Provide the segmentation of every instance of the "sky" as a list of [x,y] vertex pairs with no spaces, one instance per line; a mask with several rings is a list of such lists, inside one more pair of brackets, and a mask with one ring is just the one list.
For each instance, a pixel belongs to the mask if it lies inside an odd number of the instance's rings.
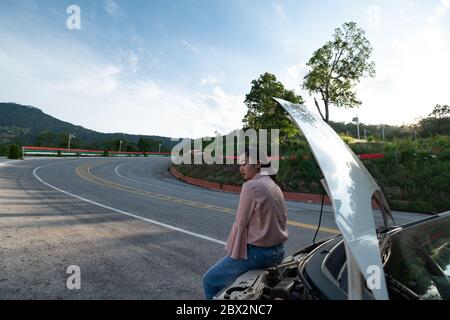
[[[349,21],[355,21],[365,32],[374,49],[372,59],[376,64],[376,78],[362,79],[356,89],[362,104],[358,109],[331,108],[329,120],[350,122],[356,114],[363,123],[400,125],[414,122],[428,115],[436,104],[450,104],[449,76],[450,72],[450,0],[384,1],[344,0],[303,1],[235,0],[85,0],[0,0],[0,101],[32,105],[59,119],[97,131],[196,138],[207,135],[224,134],[242,127],[242,119],[247,110],[243,100],[251,87],[251,82],[265,72],[273,73],[286,87],[302,95],[307,106],[314,110],[313,97],[301,88],[302,79],[308,70],[306,63],[315,51],[332,38],[334,29]],[[70,29],[67,23],[73,16],[73,11],[67,10],[72,4],[80,9],[80,28]]]

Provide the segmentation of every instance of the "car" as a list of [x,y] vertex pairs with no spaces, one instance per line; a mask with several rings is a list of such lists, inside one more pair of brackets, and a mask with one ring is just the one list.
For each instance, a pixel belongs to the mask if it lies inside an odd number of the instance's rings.
[[[329,125],[303,105],[294,104],[284,100],[273,98],[277,103],[287,111],[304,135],[323,174],[322,184],[330,199],[334,213],[335,221],[341,234],[306,247],[285,258],[282,263],[266,270],[252,270],[241,275],[230,285],[217,294],[215,299],[232,300],[271,300],[275,299],[290,300],[371,300],[404,299],[408,300],[431,299],[450,299],[450,211],[438,214],[401,226],[396,225],[382,190],[359,159]],[[383,225],[375,226],[373,216],[372,201],[378,205],[383,217]]]

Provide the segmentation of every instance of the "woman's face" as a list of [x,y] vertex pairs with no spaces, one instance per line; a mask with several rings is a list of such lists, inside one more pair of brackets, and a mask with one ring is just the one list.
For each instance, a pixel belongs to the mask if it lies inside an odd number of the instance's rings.
[[239,166],[240,172],[242,176],[245,180],[249,180],[253,178],[256,174],[256,173],[260,172],[261,164],[259,163],[255,164],[251,164],[250,165],[248,156],[241,156],[239,160]]

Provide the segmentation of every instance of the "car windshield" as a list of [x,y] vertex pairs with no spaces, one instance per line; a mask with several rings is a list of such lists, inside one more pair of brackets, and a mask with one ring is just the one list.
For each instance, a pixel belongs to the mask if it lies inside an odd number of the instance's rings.
[[412,292],[417,298],[426,300],[431,299],[450,299],[450,215],[430,220],[404,229],[392,235],[387,242],[383,250],[384,268],[387,275],[393,278],[395,282],[406,288],[406,291]]

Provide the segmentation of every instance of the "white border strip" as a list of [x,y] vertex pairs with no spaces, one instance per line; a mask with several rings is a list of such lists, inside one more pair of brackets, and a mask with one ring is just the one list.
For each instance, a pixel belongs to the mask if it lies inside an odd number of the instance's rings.
[[118,209],[96,202],[79,196],[58,188],[46,182],[38,176],[36,172],[43,167],[47,166],[52,164],[47,164],[49,165],[39,166],[33,170],[33,174],[35,178],[45,185],[55,190],[80,200],[112,211],[135,218],[149,223],[164,227],[169,229],[183,233],[212,242],[222,245],[226,244],[225,242],[220,240],[203,235],[180,228],[149,219]]

